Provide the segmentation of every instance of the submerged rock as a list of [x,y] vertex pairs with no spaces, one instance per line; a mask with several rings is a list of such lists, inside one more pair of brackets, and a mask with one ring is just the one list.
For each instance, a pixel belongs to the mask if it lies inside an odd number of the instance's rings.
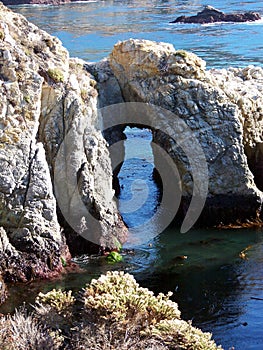
[[196,23],[203,24],[207,23],[224,22],[242,22],[255,21],[261,19],[260,13],[254,12],[236,13],[226,14],[223,12],[214,8],[214,7],[208,5],[201,11],[197,13],[197,15],[186,17],[188,16],[181,16],[177,18],[173,21],[170,23]]

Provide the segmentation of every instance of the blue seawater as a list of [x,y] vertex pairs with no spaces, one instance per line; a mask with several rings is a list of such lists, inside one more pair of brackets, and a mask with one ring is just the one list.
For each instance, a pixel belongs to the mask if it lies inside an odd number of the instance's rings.
[[[119,40],[123,40],[131,38],[141,38],[172,43],[176,49],[185,49],[195,53],[207,61],[207,67],[245,66],[251,64],[263,66],[263,43],[262,39],[263,19],[253,23],[219,23],[211,25],[187,24],[169,24],[178,16],[195,14],[207,4],[206,0],[195,1],[155,0],[147,0],[143,1],[137,0],[108,0],[106,1],[94,1],[80,2],[58,6],[17,6],[12,8],[23,15],[29,20],[48,32],[60,38],[73,57],[79,57],[85,60],[92,61],[100,60],[110,53],[114,44]],[[241,1],[236,0],[224,1],[210,1],[211,5],[225,12],[235,12],[256,11],[263,15],[263,1]]]

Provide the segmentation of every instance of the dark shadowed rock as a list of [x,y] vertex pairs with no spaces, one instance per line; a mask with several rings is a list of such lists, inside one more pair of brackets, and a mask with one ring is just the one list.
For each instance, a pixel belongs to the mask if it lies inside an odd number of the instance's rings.
[[255,21],[260,19],[261,18],[260,14],[256,12],[236,13],[226,14],[223,12],[214,8],[211,6],[205,6],[205,7],[202,11],[197,13],[197,15],[187,17],[185,16],[181,16],[177,18],[173,21],[170,23],[196,23],[203,24],[207,23],[224,22],[242,22]]

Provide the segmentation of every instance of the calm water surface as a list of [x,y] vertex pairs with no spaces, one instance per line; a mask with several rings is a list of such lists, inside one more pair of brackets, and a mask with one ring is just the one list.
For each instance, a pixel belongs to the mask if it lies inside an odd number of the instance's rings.
[[[213,332],[215,340],[226,349],[234,346],[236,350],[261,350],[263,342],[263,230],[243,230],[227,231],[211,229],[194,230],[182,235],[176,228],[170,228],[152,240],[149,232],[149,242],[144,244],[124,247],[123,253],[124,261],[116,265],[107,265],[104,258],[83,256],[75,259],[83,268],[83,273],[64,276],[59,281],[49,282],[42,281],[20,286],[10,286],[10,300],[0,308],[0,312],[11,311],[23,301],[32,302],[39,291],[47,291],[55,287],[77,291],[93,278],[110,269],[118,269],[133,273],[139,282],[157,292],[173,290],[173,299],[178,302],[183,318],[191,319],[195,325],[205,330]],[[23,14],[31,21],[48,32],[59,37],[72,56],[77,56],[90,61],[96,61],[108,55],[116,41],[131,38],[142,38],[173,43],[176,48],[190,50],[205,59],[209,67],[244,66],[251,64],[263,66],[263,22],[244,24],[187,25],[168,24],[179,15],[195,14],[208,1],[148,1],[108,1],[68,4],[61,6],[23,6],[13,7],[14,10]],[[129,201],[131,184],[136,180],[136,191],[143,194],[145,181],[150,193],[143,207],[131,213],[122,213],[129,226],[135,225],[153,214],[158,204],[159,192],[152,176],[153,162],[150,144],[145,148],[145,141],[150,142],[151,137],[148,130],[127,129],[126,160],[119,176],[122,191],[119,200]],[[263,14],[263,1],[232,1],[211,1],[209,4],[226,12],[254,10]],[[246,248],[247,259],[240,259],[239,254]]]

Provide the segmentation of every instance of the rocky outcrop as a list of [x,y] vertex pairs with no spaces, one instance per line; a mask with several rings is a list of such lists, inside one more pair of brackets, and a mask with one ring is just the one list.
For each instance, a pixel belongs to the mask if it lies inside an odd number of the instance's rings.
[[170,23],[196,23],[200,24],[220,22],[248,22],[255,21],[261,19],[260,13],[254,12],[236,13],[226,14],[223,12],[213,7],[208,5],[201,11],[196,14],[198,15],[190,16],[181,16],[177,18],[173,21]]
[[[82,253],[98,247],[113,249],[126,239],[127,230],[117,210],[112,187],[112,168],[109,152],[102,132],[110,145],[123,137],[123,125],[116,129],[106,129],[98,109],[122,102],[141,102],[145,106],[155,105],[171,112],[168,116],[161,113],[153,113],[150,118],[156,123],[152,130],[155,143],[162,146],[177,167],[181,177],[183,201],[180,209],[184,216],[196,185],[192,167],[201,173],[198,153],[189,154],[193,135],[204,155],[208,169],[208,194],[200,223],[205,224],[225,223],[248,219],[256,220],[261,215],[263,144],[262,108],[263,70],[252,66],[242,69],[206,70],[204,61],[192,53],[174,49],[172,45],[142,40],[130,40],[116,44],[109,58],[93,65],[71,57],[59,40],[40,30],[21,16],[0,5],[0,235],[0,273],[5,281],[27,281],[37,277],[48,278],[61,273],[70,256],[69,252]],[[141,107],[139,124],[147,126],[149,122]],[[176,139],[171,138],[171,132],[177,132]],[[187,158],[190,154],[193,161],[189,163]],[[169,185],[175,180],[169,176]],[[180,145],[182,139],[187,141]]]
[[[59,40],[40,30],[24,18],[1,5],[0,10],[0,165],[0,269],[6,281],[24,281],[39,277],[50,277],[62,271],[63,266],[70,257],[67,243],[71,245],[70,250],[76,252],[80,246],[83,251],[87,251],[91,245],[90,241],[97,246],[114,247],[118,241],[124,240],[126,229],[118,213],[113,197],[110,160],[106,144],[98,127],[96,82],[84,68],[84,62],[76,59],[70,59],[68,53]],[[93,227],[88,221],[95,217]],[[76,183],[78,191],[71,191]],[[77,219],[82,223],[74,227]]]
[[[162,107],[173,112],[169,119],[161,120],[163,115],[151,116],[156,119],[157,130],[153,130],[154,141],[165,149],[176,164],[182,179],[182,194],[184,199],[181,207],[182,215],[186,213],[189,200],[193,193],[194,181],[190,165],[175,139],[171,139],[167,134],[168,126],[172,125],[174,116],[185,122],[194,134],[204,153],[208,168],[208,193],[205,206],[199,222],[206,225],[232,222],[240,219],[244,221],[249,218],[257,220],[261,208],[263,196],[262,191],[262,180],[258,180],[260,169],[255,175],[251,172],[262,167],[263,117],[262,103],[263,75],[263,68],[249,67],[242,69],[214,70],[206,70],[204,61],[195,55],[181,50],[175,50],[172,45],[144,40],[131,40],[116,44],[110,56],[110,65],[120,84],[125,101],[133,101],[144,102]],[[185,151],[189,147],[193,153],[190,137],[189,143],[185,145]],[[143,120],[145,114],[141,114],[142,124],[147,125],[148,120]],[[197,161],[196,168],[198,172],[198,155],[196,155]],[[181,138],[177,132],[176,138]]]
[[5,301],[7,297],[7,291],[5,283],[1,275],[0,276],[0,305],[5,302]]

